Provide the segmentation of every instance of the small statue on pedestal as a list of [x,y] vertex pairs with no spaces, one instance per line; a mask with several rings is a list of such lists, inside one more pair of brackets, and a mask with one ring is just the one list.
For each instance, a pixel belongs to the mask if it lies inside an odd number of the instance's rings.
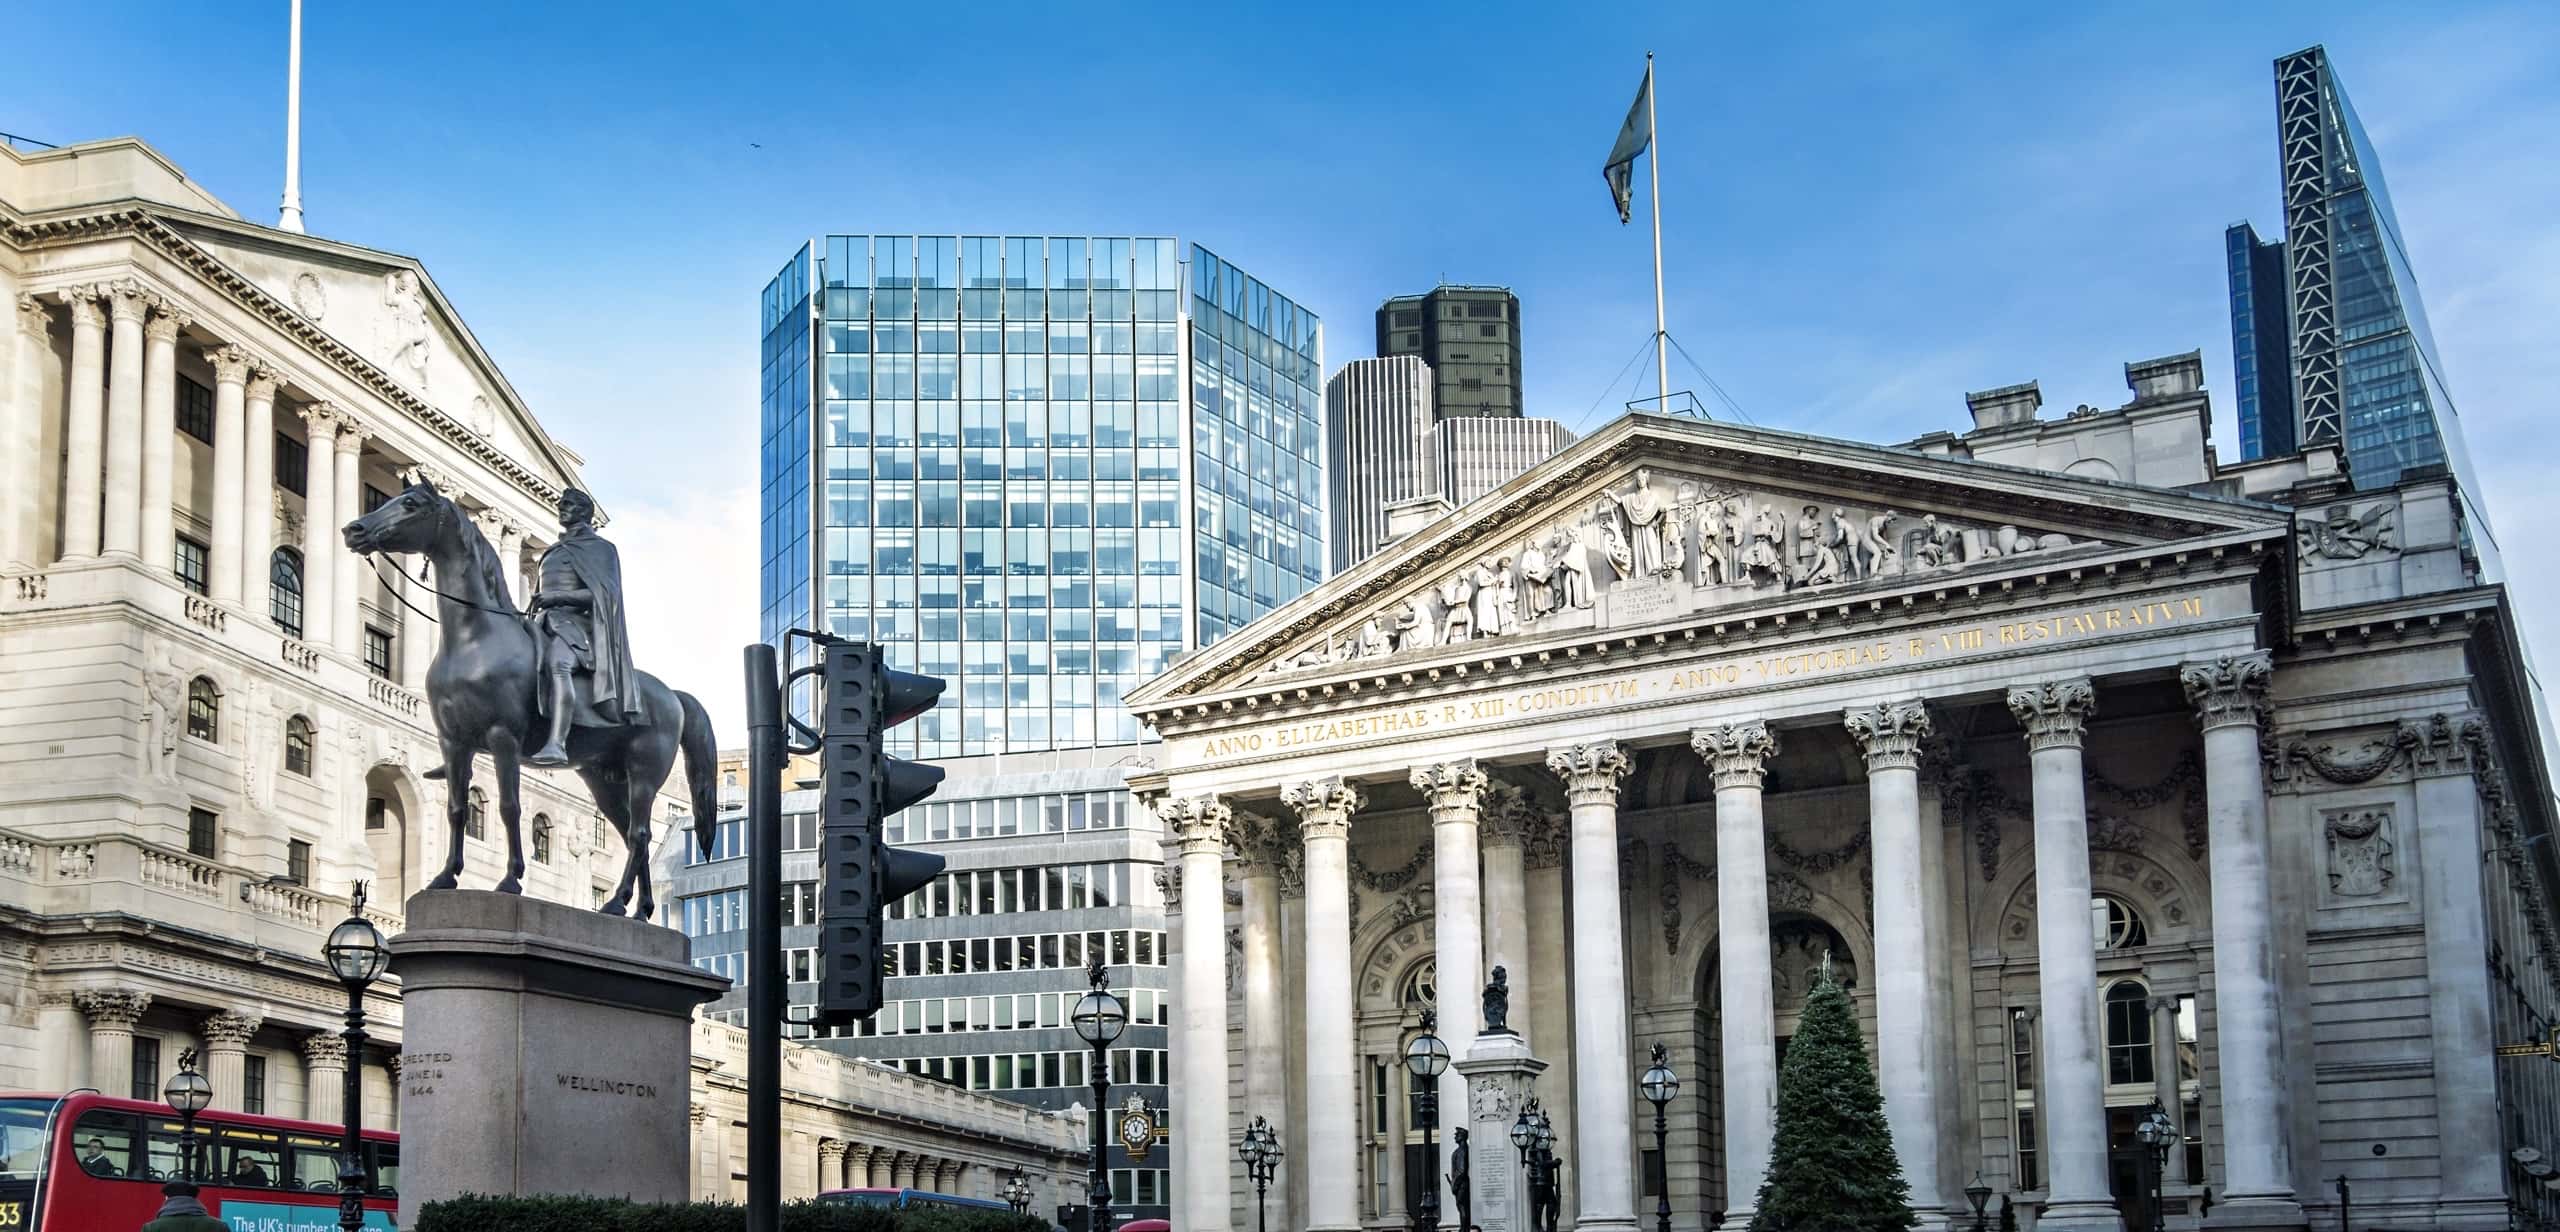
[[1509,997],[1506,966],[1497,965],[1492,968],[1491,982],[1486,985],[1482,994],[1483,1034],[1512,1034],[1507,1022]]
[[1462,1232],[1474,1228],[1471,1213],[1472,1201],[1468,1138],[1468,1131],[1461,1127],[1453,1130],[1453,1146],[1451,1154],[1451,1170],[1447,1177],[1456,1206],[1456,1227]]

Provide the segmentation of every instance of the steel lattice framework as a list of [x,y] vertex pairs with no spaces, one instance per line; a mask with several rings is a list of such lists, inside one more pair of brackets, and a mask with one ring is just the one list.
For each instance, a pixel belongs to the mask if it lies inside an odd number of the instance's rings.
[[2277,61],[2280,139],[2288,250],[2287,257],[2299,444],[2305,446],[2342,440],[2342,419],[2329,194],[2330,107],[2325,55],[2316,47]]

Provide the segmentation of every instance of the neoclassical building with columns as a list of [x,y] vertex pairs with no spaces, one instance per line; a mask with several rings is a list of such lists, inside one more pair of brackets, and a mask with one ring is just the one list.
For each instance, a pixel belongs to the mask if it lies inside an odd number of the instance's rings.
[[[2560,1017],[2544,733],[2514,615],[2441,473],[2357,491],[2330,448],[2235,465],[2214,457],[2200,359],[2191,354],[2127,365],[2128,403],[2045,419],[2033,383],[1969,396],[1973,427],[1888,447],[1689,419],[1631,414],[1170,670],[1129,699],[1164,741],[1145,793],[1179,856],[1172,1131],[1181,1229],[1248,1228],[1253,1200],[1233,1147],[1252,1116],[1268,1117],[1287,1148],[1273,1218],[1321,1231],[1405,1225],[1416,1194],[1449,1170],[1447,1127],[1471,1128],[1478,1176],[1510,1148],[1511,1100],[1443,1078],[1437,1157],[1425,1156],[1401,1053],[1427,1007],[1461,1059],[1482,1028],[1478,989],[1504,968],[1513,1028],[1548,1066],[1534,1090],[1559,1131],[1572,1227],[1649,1227],[1662,1192],[1680,1229],[1744,1226],[1768,1163],[1775,1084],[1810,979],[1824,964],[1851,986],[1882,1084],[1893,1140],[1925,1224],[1971,1226],[1965,1189],[1977,1176],[2029,1226],[2090,1231],[2150,1226],[2150,1162],[2132,1132],[2157,1101],[2178,1132],[2159,1179],[2166,1226],[2332,1226],[2344,1177],[2360,1227],[2486,1228],[2546,1215],[2560,1066],[2495,1050],[2545,1040]],[[1656,1043],[1682,1079],[1661,1152],[1635,1080]],[[1510,1198],[1477,1185],[1473,1216],[1488,1229],[1518,1229]]]

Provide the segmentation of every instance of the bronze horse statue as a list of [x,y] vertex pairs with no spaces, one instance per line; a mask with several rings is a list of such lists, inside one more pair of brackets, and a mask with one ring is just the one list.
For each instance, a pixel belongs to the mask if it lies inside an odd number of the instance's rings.
[[[507,873],[495,889],[518,894],[524,865],[520,828],[520,762],[525,751],[541,744],[547,729],[538,700],[544,673],[544,649],[527,616],[514,606],[497,553],[457,505],[423,480],[343,528],[344,543],[356,553],[423,554],[433,566],[441,637],[427,676],[426,693],[441,744],[451,846],[443,869],[427,889],[455,889],[464,863],[465,826],[476,754],[487,752],[494,763],[508,850]],[[708,716],[699,701],[644,672],[634,672],[641,721],[610,727],[576,727],[568,743],[569,764],[586,784],[598,809],[624,837],[628,856],[617,889],[599,911],[621,916],[637,890],[636,916],[646,921],[656,908],[649,870],[649,823],[652,801],[681,751],[686,765],[696,841],[707,856],[717,822],[716,745]]]

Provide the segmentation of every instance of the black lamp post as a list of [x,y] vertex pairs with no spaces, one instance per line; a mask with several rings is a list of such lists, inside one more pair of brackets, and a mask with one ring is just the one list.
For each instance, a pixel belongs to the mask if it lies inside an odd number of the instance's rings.
[[367,988],[386,968],[389,956],[379,930],[362,915],[366,894],[365,882],[355,883],[350,916],[333,929],[323,948],[327,964],[349,993],[344,1033],[346,1056],[342,1095],[344,1119],[337,1177],[340,1194],[339,1226],[347,1232],[359,1232],[364,1222],[363,1200],[368,1188],[361,1135],[362,1057],[366,1041],[364,999]]
[[1123,1034],[1128,1020],[1125,1003],[1106,988],[1106,969],[1101,957],[1094,957],[1088,968],[1090,990],[1078,1001],[1071,1016],[1075,1031],[1091,1047],[1091,1082],[1095,1097],[1092,1130],[1092,1165],[1089,1180],[1089,1207],[1088,1232],[1109,1232],[1112,1197],[1108,1173],[1107,1139],[1108,1048]]
[[1272,1128],[1264,1117],[1256,1115],[1245,1132],[1239,1150],[1255,1188],[1257,1201],[1257,1232],[1267,1232],[1267,1187],[1274,1178],[1283,1150]]
[[2165,1213],[2163,1209],[2163,1193],[2167,1153],[2178,1132],[2161,1102],[2155,1098],[2143,1119],[2135,1128],[2135,1136],[2144,1148],[2150,1167],[2152,1208],[2149,1222],[2150,1232],[2162,1232],[2165,1227]]
[[1556,1136],[1549,1113],[1542,1107],[1537,1112],[1536,1141],[1532,1153],[1532,1166],[1536,1174],[1539,1216],[1536,1232],[1556,1232],[1561,1206],[1561,1166],[1554,1149]]
[[1667,1047],[1657,1040],[1651,1047],[1651,1063],[1639,1080],[1640,1093],[1654,1106],[1654,1135],[1656,1139],[1656,1156],[1662,1171],[1657,1190],[1657,1232],[1671,1232],[1671,1208],[1668,1197],[1667,1124],[1666,1107],[1678,1094],[1680,1081],[1667,1062]]
[[1519,1180],[1514,1187],[1520,1209],[1515,1212],[1512,1223],[1523,1232],[1532,1232],[1530,1215],[1535,1209],[1536,1177],[1531,1164],[1531,1151],[1536,1142],[1536,1125],[1534,1116],[1540,1108],[1535,1096],[1529,1096],[1522,1104],[1508,1135],[1519,1161]]
[[1408,1043],[1404,1059],[1411,1075],[1420,1081],[1416,1096],[1424,1143],[1423,1158],[1432,1162],[1432,1170],[1413,1214],[1414,1232],[1431,1232],[1438,1227],[1440,1178],[1437,1174],[1437,1153],[1434,1138],[1438,1117],[1437,1079],[1445,1072],[1451,1059],[1447,1044],[1436,1035],[1436,1013],[1427,1009],[1421,1014],[1420,1033]]
[[181,1120],[179,1179],[191,1184],[198,1182],[196,1118],[211,1102],[212,1090],[208,1080],[196,1069],[197,1050],[190,1048],[182,1051],[177,1059],[178,1069],[164,1085],[163,1098]]
[[1022,1172],[1018,1167],[1010,1176],[1001,1192],[1013,1213],[1020,1215],[1029,1213],[1032,1193]]
[[1972,1181],[1963,1191],[1971,1207],[1974,1217],[1973,1232],[1987,1232],[1987,1204],[1991,1192],[1978,1170],[1974,1175]]

